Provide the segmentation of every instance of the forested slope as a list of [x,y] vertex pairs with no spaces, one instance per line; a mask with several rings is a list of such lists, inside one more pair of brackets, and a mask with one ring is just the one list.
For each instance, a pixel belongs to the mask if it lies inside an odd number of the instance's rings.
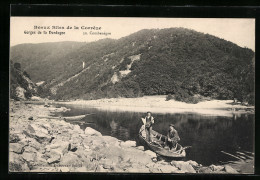
[[[67,81],[61,86],[57,89],[56,94],[52,94],[52,98],[59,99],[93,99],[107,97],[133,97],[145,95],[152,95],[173,94],[177,100],[186,101],[192,101],[191,97],[198,94],[219,99],[230,99],[237,98],[241,101],[245,101],[253,103],[254,95],[254,52],[247,48],[242,48],[231,42],[213,36],[182,28],[160,29],[142,30],[117,40],[107,39],[85,44],[81,44],[76,49],[71,49],[62,57],[55,59],[55,68],[48,70],[48,74],[56,74],[47,76],[46,81],[49,81],[45,87],[50,88],[59,82]],[[50,64],[54,61],[46,59],[40,63],[44,64],[38,67],[38,73],[32,73],[31,76],[38,76],[34,78],[36,81],[44,80],[46,73],[42,68],[46,64]],[[13,60],[23,63],[27,59],[19,52],[11,51]],[[70,81],[65,80],[70,77],[77,74],[77,77]],[[86,64],[85,69],[83,72],[82,65],[83,60]],[[43,55],[33,54],[40,59]],[[24,63],[27,70],[29,65]]]

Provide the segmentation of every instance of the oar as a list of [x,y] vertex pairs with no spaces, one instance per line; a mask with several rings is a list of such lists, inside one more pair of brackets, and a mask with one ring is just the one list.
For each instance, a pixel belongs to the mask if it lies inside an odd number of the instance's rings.
[[239,160],[244,160],[238,157],[228,153],[224,151],[220,151],[225,154],[233,157]]
[[186,146],[182,148],[184,149],[183,150],[193,147],[191,146]]

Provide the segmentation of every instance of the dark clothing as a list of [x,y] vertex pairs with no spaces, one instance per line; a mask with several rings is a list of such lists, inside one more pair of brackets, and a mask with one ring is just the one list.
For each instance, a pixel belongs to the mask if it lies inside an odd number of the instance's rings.
[[153,117],[151,116],[149,117],[145,117],[146,121],[145,128],[146,135],[146,139],[150,142],[151,142],[151,133],[153,121]]
[[[171,149],[176,146],[176,144],[179,140],[180,142],[180,139],[178,133],[175,129],[171,130],[173,131],[169,130],[167,136],[166,143],[170,148]],[[172,141],[167,140],[169,139]]]
[[148,127],[145,127],[146,137],[146,138],[150,143],[151,141],[151,134],[152,126]]
[[148,129],[151,125],[152,127],[152,117],[146,117],[146,123],[145,125]]

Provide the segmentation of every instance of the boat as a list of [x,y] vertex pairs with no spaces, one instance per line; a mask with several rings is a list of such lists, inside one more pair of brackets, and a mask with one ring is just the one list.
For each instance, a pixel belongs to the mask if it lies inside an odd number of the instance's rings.
[[174,147],[170,150],[169,148],[167,149],[163,147],[163,145],[165,141],[166,136],[163,135],[153,130],[152,129],[151,134],[153,137],[153,142],[148,142],[144,136],[145,135],[144,128],[145,127],[142,127],[139,132],[139,138],[142,144],[147,147],[154,152],[162,156],[170,158],[182,158],[186,157],[186,153],[185,149],[189,148],[187,147],[183,147],[179,144],[177,143],[175,147]]
[[66,121],[78,121],[86,117],[86,115],[80,115],[76,116],[64,117],[61,118],[64,119]]
[[[86,116],[93,115],[95,114],[93,113],[89,114],[75,116],[61,117],[63,116],[58,117],[50,116],[38,116],[38,118],[42,118],[55,119],[59,119],[67,121],[79,121],[86,117]],[[87,122],[90,123],[95,123],[93,122]]]

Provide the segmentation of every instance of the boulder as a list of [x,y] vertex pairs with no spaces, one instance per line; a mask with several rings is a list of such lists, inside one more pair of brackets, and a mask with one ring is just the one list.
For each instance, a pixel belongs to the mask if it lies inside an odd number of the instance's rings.
[[33,153],[37,153],[37,150],[34,148],[30,146],[25,146],[24,148],[24,152]]
[[62,155],[68,152],[70,143],[69,142],[59,141],[55,141],[55,144],[51,144],[46,146],[45,149],[46,147],[46,151],[49,151],[54,150],[60,154]]
[[34,124],[30,124],[29,126],[28,124],[28,129],[29,127],[33,129],[31,130],[34,131],[38,133],[41,133],[48,134],[48,130],[41,126],[42,125]]
[[22,157],[25,161],[30,162],[34,162],[36,158],[36,153],[32,152],[24,152],[22,155]]
[[10,134],[9,138],[9,142],[12,143],[16,143],[20,141],[21,139],[19,135],[17,134]]
[[155,167],[149,167],[149,172],[152,173],[161,173],[163,172],[159,169]]
[[18,143],[10,143],[9,146],[9,150],[10,152],[14,152],[18,154],[22,154],[24,151],[24,146]]
[[144,151],[144,146],[138,146],[135,148],[143,151]]
[[80,133],[82,131],[79,125],[74,125],[73,127],[73,131],[79,132]]
[[28,145],[36,149],[37,150],[39,150],[41,148],[41,144],[39,142],[32,138],[28,138],[27,141],[28,139]]
[[35,124],[29,124],[27,129],[23,131],[24,134],[29,137],[33,138],[39,142],[40,143],[47,142],[45,141],[49,142],[51,140],[51,136],[49,135],[47,130],[46,129],[39,126]]
[[158,162],[159,164],[164,165],[169,165],[169,163],[162,160]]
[[120,146],[124,148],[131,147],[136,147],[136,141],[124,141],[126,142],[122,142],[121,141]]
[[94,147],[103,147],[101,148],[105,147],[106,141],[101,137],[94,137],[96,138],[93,137],[91,142],[89,143],[92,145],[92,149]]
[[76,142],[71,142],[70,144],[69,142],[68,149],[70,151],[75,152],[78,148],[79,144],[75,143]]
[[188,163],[190,162],[178,161],[172,161],[171,164],[172,165],[176,167],[184,173],[196,173],[195,169]]
[[46,154],[49,158],[47,160],[48,164],[58,163],[60,161],[61,157],[61,156],[60,152],[59,152],[55,150],[51,150],[51,151],[46,153]]
[[69,166],[76,165],[81,165],[82,163],[81,159],[73,152],[69,152],[65,154],[64,153],[64,157],[63,155],[60,161],[60,165],[71,165]]
[[118,140],[118,139],[114,137],[108,136],[102,136],[105,142],[109,144],[113,144],[114,145],[116,143],[118,143],[119,145]]
[[67,167],[58,167],[58,171],[61,172],[70,172],[70,169]]
[[31,116],[27,119],[29,120],[33,120],[33,117]]
[[222,166],[210,165],[209,168],[213,170],[211,171],[216,171],[214,172],[219,171],[225,170],[224,169],[224,167]]
[[150,150],[147,150],[143,152],[147,153],[146,154],[152,157],[157,157],[156,153],[154,153],[154,152]]
[[202,166],[195,161],[190,160],[188,161],[187,162],[194,167],[197,167]]
[[198,173],[202,173],[207,174],[214,173],[211,168],[207,167],[201,167],[200,169],[199,167]]
[[149,173],[149,171],[150,173],[149,168],[141,167],[137,168],[131,167],[127,169],[126,172],[137,173]]
[[[79,167],[75,167],[75,172],[88,172],[88,169],[84,166],[80,166],[79,164]],[[97,172],[109,172],[107,171],[103,171],[104,169],[99,165],[97,168]]]
[[9,155],[9,171],[12,172],[25,172],[30,170],[26,162],[25,164],[22,160],[22,157],[19,155],[13,152],[10,152]]
[[93,136],[101,136],[103,135],[99,132],[89,127],[87,127],[84,132],[86,135]]
[[227,173],[233,174],[237,174],[238,172],[230,166],[229,165],[225,165],[224,168]]
[[178,168],[175,167],[170,165],[165,165],[157,164],[153,167],[158,169],[163,173],[175,173],[179,171]]

